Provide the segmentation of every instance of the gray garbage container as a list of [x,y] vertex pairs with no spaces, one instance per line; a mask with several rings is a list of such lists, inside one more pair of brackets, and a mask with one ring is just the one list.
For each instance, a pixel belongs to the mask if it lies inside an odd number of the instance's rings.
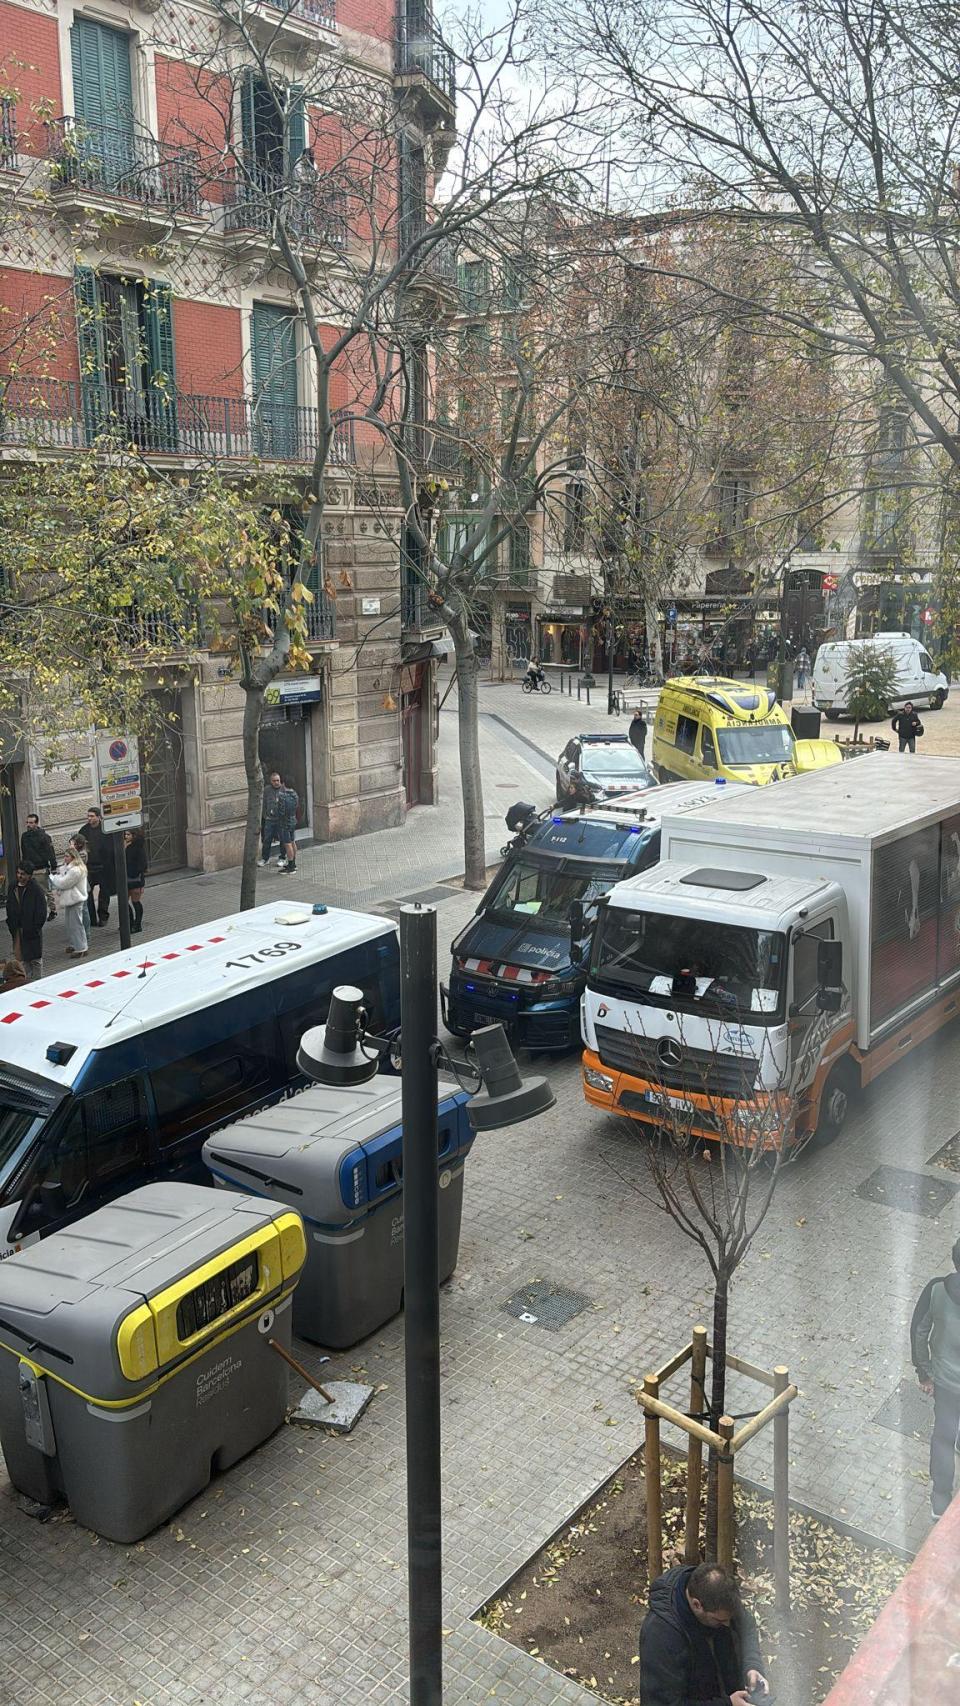
[[43,1504],[65,1497],[77,1521],[112,1541],[135,1542],[205,1488],[213,1473],[227,1468],[271,1435],[285,1418],[288,1368],[267,1340],[291,1344],[291,1296],[306,1254],[300,1216],[268,1201],[204,1187],[168,1183],[143,1187],[0,1264],[0,1443],[14,1487]]
[[[401,1090],[398,1078],[383,1074],[347,1090],[314,1085],[211,1136],[203,1146],[203,1159],[219,1186],[261,1193],[298,1209],[306,1224],[307,1263],[294,1299],[294,1331],[305,1339],[336,1349],[351,1345],[373,1332],[400,1310],[403,1296],[403,1226]],[[438,1163],[440,1278],[447,1279],[456,1265],[461,1221],[464,1162],[475,1137],[466,1114],[467,1095],[441,1084],[438,1094]]]

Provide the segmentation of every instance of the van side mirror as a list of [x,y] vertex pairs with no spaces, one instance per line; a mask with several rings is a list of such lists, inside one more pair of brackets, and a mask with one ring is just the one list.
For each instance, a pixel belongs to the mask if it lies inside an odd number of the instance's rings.
[[817,1007],[819,1012],[834,1013],[841,1011],[843,997],[843,945],[839,940],[823,940],[818,943],[817,962]]
[[571,941],[570,946],[570,957],[573,964],[580,964],[583,958],[582,938],[584,933],[584,910],[582,902],[574,899],[570,904],[568,914]]

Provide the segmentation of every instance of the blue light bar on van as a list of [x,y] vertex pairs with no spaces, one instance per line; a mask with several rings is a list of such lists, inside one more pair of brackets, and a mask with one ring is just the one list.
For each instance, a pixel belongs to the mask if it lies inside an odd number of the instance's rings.
[[551,820],[553,824],[562,824],[564,820],[561,816],[553,816]]
[[66,1065],[76,1052],[76,1045],[60,1042],[55,1042],[48,1046],[45,1052],[46,1059],[54,1065]]

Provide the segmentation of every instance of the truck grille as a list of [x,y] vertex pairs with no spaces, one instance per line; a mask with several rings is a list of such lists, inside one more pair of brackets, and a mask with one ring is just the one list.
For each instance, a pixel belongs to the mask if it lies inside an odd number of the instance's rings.
[[668,1039],[651,1039],[597,1024],[596,1030],[599,1056],[603,1065],[616,1071],[626,1071],[662,1088],[681,1091],[689,1095],[701,1094],[743,1098],[755,1089],[759,1063],[752,1057],[716,1053],[680,1042],[680,1062],[664,1060],[658,1052],[660,1044]]

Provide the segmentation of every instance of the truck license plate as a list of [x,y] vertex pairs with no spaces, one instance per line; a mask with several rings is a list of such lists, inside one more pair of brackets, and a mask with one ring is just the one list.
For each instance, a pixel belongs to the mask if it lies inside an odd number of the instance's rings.
[[645,1094],[645,1101],[654,1106],[681,1110],[685,1112],[692,1112],[695,1105],[691,1100],[667,1094],[667,1093],[648,1090]]

